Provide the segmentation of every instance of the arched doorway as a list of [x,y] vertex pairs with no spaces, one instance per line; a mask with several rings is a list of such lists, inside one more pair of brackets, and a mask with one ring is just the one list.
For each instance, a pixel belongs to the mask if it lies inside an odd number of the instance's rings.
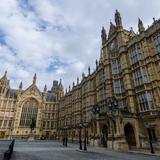
[[108,129],[107,125],[103,125],[102,130],[101,144],[105,147],[107,147],[108,135]]
[[132,147],[136,147],[136,142],[134,130],[131,124],[127,123],[124,128],[125,135],[127,143],[128,143],[129,149],[134,148]]

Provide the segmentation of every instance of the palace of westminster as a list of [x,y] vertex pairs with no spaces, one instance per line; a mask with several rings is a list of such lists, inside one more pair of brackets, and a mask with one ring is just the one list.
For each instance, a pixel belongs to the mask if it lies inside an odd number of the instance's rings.
[[151,142],[155,148],[160,149],[160,20],[153,19],[153,23],[145,29],[141,20],[138,20],[138,31],[136,34],[131,27],[130,31],[123,28],[122,21],[120,13],[116,10],[115,17],[115,24],[111,22],[108,34],[103,26],[101,33],[102,44],[100,58],[96,62],[96,68],[92,73],[89,66],[87,75],[83,73],[81,81],[77,77],[77,81],[64,93],[62,82],[54,81],[51,90],[48,90],[46,85],[42,93],[36,86],[36,74],[34,75],[32,84],[24,91],[22,81],[17,90],[11,89],[6,71],[0,80],[0,139],[15,138],[27,139],[30,133],[30,127],[33,116],[36,120],[36,128],[32,131],[37,139],[45,138],[46,139],[57,139],[62,140],[66,133],[69,141],[79,141],[80,135],[83,141],[86,135],[88,144],[95,146],[102,146],[114,149],[129,149],[132,147],[139,149],[148,149]]

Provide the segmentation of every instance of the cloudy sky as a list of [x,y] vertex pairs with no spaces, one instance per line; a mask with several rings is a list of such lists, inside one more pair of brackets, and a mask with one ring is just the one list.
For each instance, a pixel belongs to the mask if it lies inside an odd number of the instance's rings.
[[8,72],[8,76],[11,81],[11,87],[15,89],[22,80],[25,88],[31,84],[34,73],[37,73],[37,84],[41,90],[46,83],[49,90],[53,80],[62,78],[65,86],[66,87],[74,81],[75,81],[77,77],[81,77],[81,72],[87,72],[88,66],[91,66],[92,71],[95,67],[95,60],[99,58],[101,43],[100,37],[102,25],[108,30],[110,20],[114,22],[114,17],[115,9],[118,9],[121,13],[123,20],[123,24],[127,30],[132,26],[136,32],[137,30],[137,20],[139,16],[142,19],[146,27],[152,23],[152,17],[160,18],[160,0],[81,0],[1,0],[0,7],[0,75],[2,76],[6,69]]

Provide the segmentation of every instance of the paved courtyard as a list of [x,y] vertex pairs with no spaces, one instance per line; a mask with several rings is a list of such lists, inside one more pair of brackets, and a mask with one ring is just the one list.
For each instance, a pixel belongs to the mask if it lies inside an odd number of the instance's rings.
[[11,160],[152,160],[150,159],[159,160],[160,158],[160,157],[153,156],[140,154],[127,153],[115,151],[107,150],[108,149],[98,148],[88,147],[88,152],[80,152],[78,149],[78,144],[69,144],[68,148],[62,146],[60,142],[48,141],[24,142],[26,141],[16,141],[15,146],[14,152],[12,156]]

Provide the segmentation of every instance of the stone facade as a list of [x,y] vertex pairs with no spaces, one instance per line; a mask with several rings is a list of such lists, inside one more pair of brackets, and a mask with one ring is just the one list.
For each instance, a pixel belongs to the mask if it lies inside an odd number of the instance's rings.
[[57,132],[60,139],[67,135],[69,139],[73,141],[78,141],[82,131],[82,140],[86,132],[88,142],[92,145],[99,145],[114,149],[127,149],[132,148],[139,149],[141,148],[146,149],[150,148],[149,139],[152,140],[153,146],[156,148],[160,148],[160,20],[153,19],[153,24],[146,29],[144,28],[143,23],[139,18],[138,23],[138,29],[139,33],[135,33],[131,27],[130,31],[123,28],[121,14],[116,10],[115,17],[115,25],[111,21],[108,36],[105,29],[103,26],[101,34],[102,42],[101,52],[99,61],[96,61],[96,68],[91,74],[90,67],[88,69],[88,73],[86,76],[83,72],[81,83],[77,78],[77,84],[73,83],[73,87],[69,87],[69,91],[66,91],[65,96],[60,100],[59,109],[59,123]]
[[53,86],[51,90],[47,92],[47,88],[45,85],[43,93],[37,88],[36,83],[36,75],[34,76],[32,85],[30,86],[25,90],[23,90],[22,86],[22,82],[20,83],[19,88],[18,90],[11,89],[9,84],[9,80],[7,78],[7,73],[6,71],[4,75],[0,80],[0,138],[28,138],[29,135],[31,131],[30,128],[32,118],[36,118],[36,127],[33,132],[35,137],[37,138],[41,138],[54,139],[58,136],[56,134],[58,118],[57,112],[58,110],[58,103],[59,99],[63,96],[63,88],[62,83],[57,81],[53,81]]
[[138,20],[138,29],[139,33],[135,33],[131,27],[130,31],[123,28],[121,14],[116,10],[115,17],[115,25],[111,22],[108,34],[103,26],[101,34],[102,43],[100,59],[96,61],[96,68],[92,73],[89,66],[87,76],[83,72],[81,82],[78,77],[76,81],[63,96],[63,87],[61,82],[54,81],[51,91],[47,91],[46,85],[42,93],[36,86],[36,75],[34,76],[32,85],[23,91],[21,82],[18,90],[10,89],[9,82],[6,72],[0,80],[0,137],[5,138],[9,137],[24,138],[28,137],[30,131],[29,127],[32,116],[36,117],[36,126],[34,133],[38,138],[42,137],[49,138],[57,138],[62,139],[67,136],[70,141],[79,141],[80,136],[84,140],[85,134],[89,144],[96,146],[102,146],[114,149],[150,149],[150,139],[156,149],[160,148],[160,20],[154,20],[152,25],[145,29],[141,20]]

